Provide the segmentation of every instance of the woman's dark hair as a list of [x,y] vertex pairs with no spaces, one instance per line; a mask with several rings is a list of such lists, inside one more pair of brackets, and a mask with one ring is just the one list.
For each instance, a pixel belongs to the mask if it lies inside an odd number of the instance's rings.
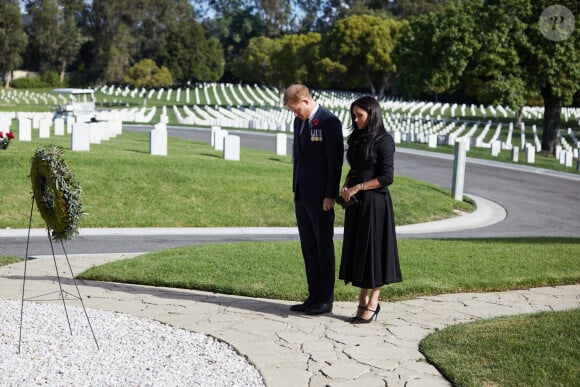
[[[352,163],[351,159],[354,158],[367,163],[373,162],[375,157],[374,150],[374,145],[377,139],[381,137],[386,131],[384,125],[382,111],[379,102],[374,98],[370,96],[364,96],[352,102],[350,109],[351,117],[351,134],[347,140],[348,148],[347,157],[348,161]],[[357,128],[354,122],[355,118],[353,111],[355,106],[365,111],[368,115],[368,124],[366,128],[361,130]]]

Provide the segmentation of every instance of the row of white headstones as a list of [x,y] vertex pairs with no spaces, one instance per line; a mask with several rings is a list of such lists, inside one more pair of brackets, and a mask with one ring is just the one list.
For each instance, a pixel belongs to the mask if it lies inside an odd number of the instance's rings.
[[[542,148],[534,125],[531,131],[533,143],[527,142],[525,124],[522,124],[519,150],[511,143],[513,124],[510,123],[506,141],[498,141],[502,123],[498,124],[490,140],[484,141],[491,128],[491,121],[481,130],[475,121],[469,129],[466,122],[444,119],[439,116],[434,118],[397,113],[384,115],[387,130],[393,134],[396,142],[417,142],[426,143],[431,148],[436,148],[438,144],[453,145],[457,140],[466,139],[468,146],[490,148],[492,156],[498,156],[502,149],[511,151],[512,159],[517,162],[520,150],[526,153],[526,162],[535,163],[535,153]],[[39,138],[46,138],[49,134],[51,125],[54,125],[54,135],[73,134],[72,146],[73,150],[90,150],[90,143],[98,143],[122,133],[122,122],[152,123],[158,109],[153,108],[137,108],[102,111],[96,115],[96,122],[87,122],[87,116],[69,116],[65,118],[52,118],[52,113],[1,113],[0,118],[0,131],[5,131],[10,114],[19,120],[19,140],[30,141],[32,137],[32,128],[39,128]],[[172,110],[181,125],[258,129],[291,132],[294,115],[287,109],[244,108],[200,106],[194,105],[191,110],[187,106],[183,106],[185,117],[175,105]],[[578,142],[572,130],[568,129],[568,137],[572,139],[572,144],[568,143],[565,136],[559,135],[560,143],[556,149],[556,156],[560,163],[571,167],[578,158]],[[167,109],[163,105],[160,120],[150,135],[150,144],[151,154],[167,155],[166,144]],[[431,103],[418,103],[413,107],[406,106],[407,113],[414,114],[418,109],[420,114],[428,108],[431,112],[436,105]],[[349,122],[348,111],[337,109],[336,113],[344,124]],[[349,133],[349,129],[345,124],[343,131],[346,137]],[[572,109],[572,116],[577,117],[576,112]]]

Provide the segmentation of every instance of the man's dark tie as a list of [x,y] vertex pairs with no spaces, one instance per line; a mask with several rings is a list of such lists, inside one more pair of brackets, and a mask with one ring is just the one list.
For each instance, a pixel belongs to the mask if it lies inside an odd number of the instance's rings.
[[300,148],[303,150],[306,144],[308,133],[309,121],[307,118],[304,122],[300,135]]

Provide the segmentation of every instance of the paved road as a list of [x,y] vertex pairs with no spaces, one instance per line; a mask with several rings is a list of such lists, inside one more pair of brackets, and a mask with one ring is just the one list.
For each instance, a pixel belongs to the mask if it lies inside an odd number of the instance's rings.
[[[580,237],[580,175],[556,172],[525,166],[514,166],[503,163],[467,158],[464,193],[487,199],[504,208],[507,214],[504,220],[491,226],[455,231],[400,234],[400,238],[453,237],[463,238],[474,237],[492,237],[555,236]],[[82,235],[65,245],[68,254],[113,253],[154,251],[176,246],[212,242],[226,242],[252,240],[298,240],[296,232],[264,234],[234,232],[228,236],[221,233],[212,234],[172,233],[137,235]],[[395,159],[395,169],[397,174],[426,181],[442,187],[451,189],[453,156],[398,148]],[[275,151],[275,134],[236,132],[241,138],[241,146],[259,149]],[[0,229],[0,254],[20,256],[26,252],[26,236],[3,236]],[[169,127],[169,135],[199,141],[210,142],[209,129],[186,129],[179,127]],[[51,255],[51,247],[45,236],[31,236],[28,245],[28,255]],[[151,127],[141,126],[127,126],[124,130],[149,131]],[[62,248],[58,244],[55,248],[56,255],[62,253]],[[290,153],[291,138],[287,146]]]

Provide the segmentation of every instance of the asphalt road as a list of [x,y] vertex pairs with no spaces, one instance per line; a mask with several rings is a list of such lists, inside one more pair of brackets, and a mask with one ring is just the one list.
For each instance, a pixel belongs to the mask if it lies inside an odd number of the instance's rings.
[[[503,163],[468,158],[465,173],[464,193],[487,199],[503,207],[508,215],[504,220],[491,226],[454,232],[402,235],[401,238],[445,238],[551,236],[580,237],[580,175],[550,171],[526,166],[514,166]],[[236,233],[229,235],[167,235],[102,235],[80,236],[64,245],[67,254],[113,253],[154,251],[178,246],[205,243],[243,241],[292,240],[297,239],[296,234],[280,235],[247,235]],[[398,148],[395,157],[395,174],[426,181],[450,190],[452,182],[453,156]],[[52,254],[52,247],[57,255],[64,253],[60,244],[51,247],[46,236],[33,236],[3,237],[0,231],[0,255],[24,256],[28,245],[28,256]],[[275,152],[275,134],[239,131],[234,133],[240,137],[241,146]],[[168,127],[169,135],[197,141],[210,142],[210,133],[208,129],[187,129],[180,127]],[[123,130],[146,131],[152,130],[151,126],[125,126]],[[289,155],[291,151],[291,135],[287,143]]]

